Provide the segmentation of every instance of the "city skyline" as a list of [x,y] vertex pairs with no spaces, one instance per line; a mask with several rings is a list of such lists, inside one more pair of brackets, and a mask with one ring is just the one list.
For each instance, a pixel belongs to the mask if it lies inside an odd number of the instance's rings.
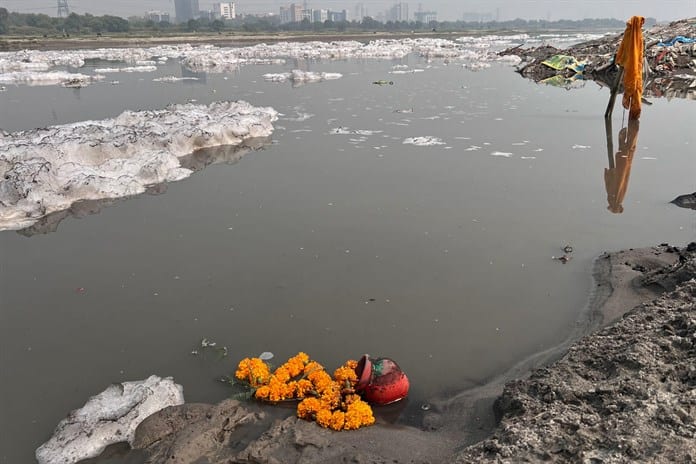
[[[383,14],[396,3],[407,3],[410,13],[408,19],[412,20],[416,11],[435,11],[439,21],[450,21],[461,20],[465,14],[487,14],[500,20],[508,20],[517,18],[558,20],[563,19],[608,18],[626,19],[633,15],[640,15],[664,21],[696,16],[696,0],[667,0],[660,2],[644,0],[587,0],[583,2],[559,0],[514,0],[468,1],[446,0],[414,1],[401,2],[377,0],[312,0],[307,2],[308,8],[354,11],[357,4],[362,4],[367,14],[373,17]],[[147,11],[156,10],[167,12],[174,16],[174,0],[112,0],[108,2],[101,0],[68,0],[70,11],[81,14],[88,13],[96,15],[108,14],[125,17],[144,15]],[[12,11],[27,13],[42,13],[57,16],[57,2],[53,0],[1,0],[0,6]],[[279,14],[280,6],[287,6],[293,3],[304,4],[304,1],[252,0],[236,2],[238,14],[260,14],[264,13]],[[200,0],[200,10],[211,9],[215,0]]]

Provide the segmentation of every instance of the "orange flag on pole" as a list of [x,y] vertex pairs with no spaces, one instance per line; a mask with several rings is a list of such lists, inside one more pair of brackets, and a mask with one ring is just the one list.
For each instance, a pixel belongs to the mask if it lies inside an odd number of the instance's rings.
[[629,19],[623,38],[616,55],[616,63],[624,69],[623,85],[624,83],[624,93],[622,103],[624,108],[629,109],[629,119],[639,119],[641,111],[642,83],[643,53],[643,42],[642,27],[646,18],[639,16],[634,16]]

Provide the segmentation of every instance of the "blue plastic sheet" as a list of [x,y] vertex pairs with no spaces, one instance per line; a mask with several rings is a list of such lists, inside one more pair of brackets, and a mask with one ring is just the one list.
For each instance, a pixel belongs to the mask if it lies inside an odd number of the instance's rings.
[[666,42],[660,42],[656,45],[659,46],[665,47],[669,46],[674,46],[677,42],[684,43],[696,43],[696,38],[689,38],[682,36],[678,36],[674,38],[673,39]]

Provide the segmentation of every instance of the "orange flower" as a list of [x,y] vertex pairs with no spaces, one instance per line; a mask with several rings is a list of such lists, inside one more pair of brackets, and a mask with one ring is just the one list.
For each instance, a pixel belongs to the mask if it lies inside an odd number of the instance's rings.
[[327,409],[320,409],[316,414],[316,422],[321,426],[327,428],[331,427],[332,418],[333,414],[331,410]]
[[287,361],[286,366],[289,372],[290,377],[295,377],[301,374],[304,370],[305,365],[309,363],[309,356],[303,352],[299,352],[297,355],[291,358]]
[[270,375],[269,369],[266,363],[262,360],[258,358],[245,358],[239,362],[235,375],[237,379],[247,381],[253,388],[267,383]]
[[357,382],[358,379],[355,370],[351,368],[344,365],[334,371],[334,379],[342,384],[345,384],[345,382],[349,382],[351,386],[354,386]]
[[306,398],[298,404],[297,410],[297,414],[300,418],[308,420],[312,420],[314,416],[322,407],[321,403],[318,398],[309,397],[311,398]]
[[371,407],[365,402],[358,397],[357,399],[351,397],[351,401],[348,404],[347,411],[345,415],[345,424],[344,426],[346,430],[357,429],[363,426],[373,424],[375,421]]
[[[357,381],[355,370],[358,361],[350,360],[334,371],[333,378],[326,372],[321,364],[311,360],[307,354],[300,352],[271,373],[268,365],[260,358],[246,358],[240,361],[235,375],[238,379],[246,381],[256,389],[254,395],[257,399],[272,402],[276,402],[288,399],[299,399],[297,417],[307,420],[315,420],[320,426],[336,430],[350,430],[373,424],[375,420],[371,407],[356,394],[353,389]],[[293,380],[300,375],[304,375],[301,379]]]
[[338,431],[344,429],[345,419],[345,413],[339,410],[333,412],[329,426],[332,429]]

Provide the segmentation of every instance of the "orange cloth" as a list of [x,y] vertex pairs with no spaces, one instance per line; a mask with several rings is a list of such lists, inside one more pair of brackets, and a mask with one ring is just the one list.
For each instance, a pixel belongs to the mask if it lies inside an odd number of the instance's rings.
[[604,175],[605,187],[607,192],[608,210],[614,213],[623,213],[623,208],[622,203],[626,194],[628,186],[632,162],[636,148],[639,129],[639,122],[637,119],[629,120],[627,128],[622,128],[619,133],[619,148],[615,156],[615,168],[605,169]]
[[624,83],[623,107],[629,110],[629,119],[639,119],[641,111],[642,83],[643,55],[644,49],[643,42],[642,27],[644,23],[644,17],[638,16],[634,16],[628,21],[624,35],[616,56],[616,63],[624,69],[623,85]]

